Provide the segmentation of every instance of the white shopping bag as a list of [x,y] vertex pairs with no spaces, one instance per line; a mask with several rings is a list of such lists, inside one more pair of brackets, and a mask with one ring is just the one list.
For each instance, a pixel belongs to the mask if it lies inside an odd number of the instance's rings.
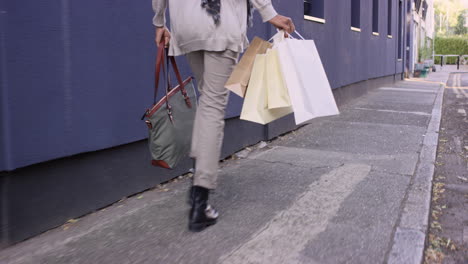
[[[282,39],[274,36],[274,47],[278,49],[279,58],[283,76],[285,80],[288,90],[295,117],[295,121],[297,125],[308,121],[314,118],[340,114],[332,93],[330,85],[314,42],[313,40],[295,39]],[[285,34],[281,32],[277,34]]]

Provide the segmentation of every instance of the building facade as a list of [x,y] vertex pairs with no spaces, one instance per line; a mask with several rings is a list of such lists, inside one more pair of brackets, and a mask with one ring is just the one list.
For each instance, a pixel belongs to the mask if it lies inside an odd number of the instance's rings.
[[[412,6],[412,12],[413,20],[412,18],[413,28],[412,30],[413,34],[414,44],[412,47],[414,56],[412,56],[410,72],[413,72],[415,64],[420,62],[423,60],[429,58],[424,58],[425,56],[427,57],[428,52],[423,51],[427,49],[432,49],[433,43],[435,37],[434,4],[434,0],[416,0]],[[430,51],[431,56],[432,55],[433,51]]]
[[[0,5],[0,168],[0,247],[22,240],[64,223],[67,219],[75,218],[187,172],[193,166],[188,157],[175,171],[152,167],[145,140],[147,136],[146,126],[140,119],[145,109],[151,105],[155,51],[151,1],[106,1],[92,0],[70,1],[1,0]],[[339,106],[375,87],[402,79],[403,73],[412,67],[414,54],[410,48],[413,43],[412,10],[413,0],[272,0],[278,12],[293,19],[299,32],[307,38],[315,41]],[[226,157],[246,146],[270,139],[296,128],[291,115],[266,126],[245,122],[238,119],[242,105],[242,99],[232,94],[226,115],[226,131],[222,157]],[[276,31],[268,24],[262,24],[257,14],[254,27],[249,32],[249,39],[258,36],[268,39]],[[184,77],[191,74],[184,57],[178,59]]]

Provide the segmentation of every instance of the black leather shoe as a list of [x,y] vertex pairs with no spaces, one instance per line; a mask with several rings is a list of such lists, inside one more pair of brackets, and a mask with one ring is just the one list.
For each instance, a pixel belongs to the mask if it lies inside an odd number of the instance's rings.
[[207,203],[209,195],[209,190],[205,188],[198,186],[193,186],[191,191],[192,205],[189,217],[189,230],[195,232],[199,232],[212,225],[216,224],[218,216],[218,212],[211,206]]

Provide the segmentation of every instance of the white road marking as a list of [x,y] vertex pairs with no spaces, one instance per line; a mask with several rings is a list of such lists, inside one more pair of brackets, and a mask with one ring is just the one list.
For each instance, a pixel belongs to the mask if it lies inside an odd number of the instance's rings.
[[[454,74],[452,76],[452,86],[457,87],[458,87],[456,79],[456,76],[458,75]],[[455,88],[456,89],[454,89],[457,96],[460,95],[460,91],[459,90]]]
[[360,110],[378,111],[381,112],[397,113],[404,114],[410,114],[426,116],[431,116],[431,114],[429,113],[422,112],[404,111],[389,110],[381,109],[362,108],[361,108],[355,108],[353,109]]
[[271,264],[280,263],[301,263],[299,259],[300,253],[308,242],[326,229],[329,221],[335,216],[339,209],[341,204],[353,191],[358,183],[365,179],[371,170],[371,166],[363,164],[345,164],[345,165],[330,172],[322,176],[318,182],[312,183],[304,194],[286,210],[280,212],[256,233],[252,236],[250,240],[234,251],[221,257],[220,259],[222,263],[237,263],[241,264],[248,263],[267,263]]
[[424,90],[420,89],[402,88],[397,88],[381,87],[383,88],[379,88],[379,90],[400,91],[407,92],[414,92],[427,93],[431,93],[435,94],[438,92],[435,90]]
[[468,98],[468,87],[462,87],[462,74],[452,74],[452,86],[450,87],[445,87],[448,89],[452,89],[455,93],[457,99],[466,98],[464,97]]

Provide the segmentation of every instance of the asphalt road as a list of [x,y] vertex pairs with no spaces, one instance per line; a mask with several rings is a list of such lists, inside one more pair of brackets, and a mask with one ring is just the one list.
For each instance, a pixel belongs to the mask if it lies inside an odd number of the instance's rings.
[[449,77],[445,88],[440,135],[436,163],[431,210],[430,226],[425,257],[428,264],[437,263],[468,263],[468,120],[467,116],[468,110],[468,73],[452,73]]

